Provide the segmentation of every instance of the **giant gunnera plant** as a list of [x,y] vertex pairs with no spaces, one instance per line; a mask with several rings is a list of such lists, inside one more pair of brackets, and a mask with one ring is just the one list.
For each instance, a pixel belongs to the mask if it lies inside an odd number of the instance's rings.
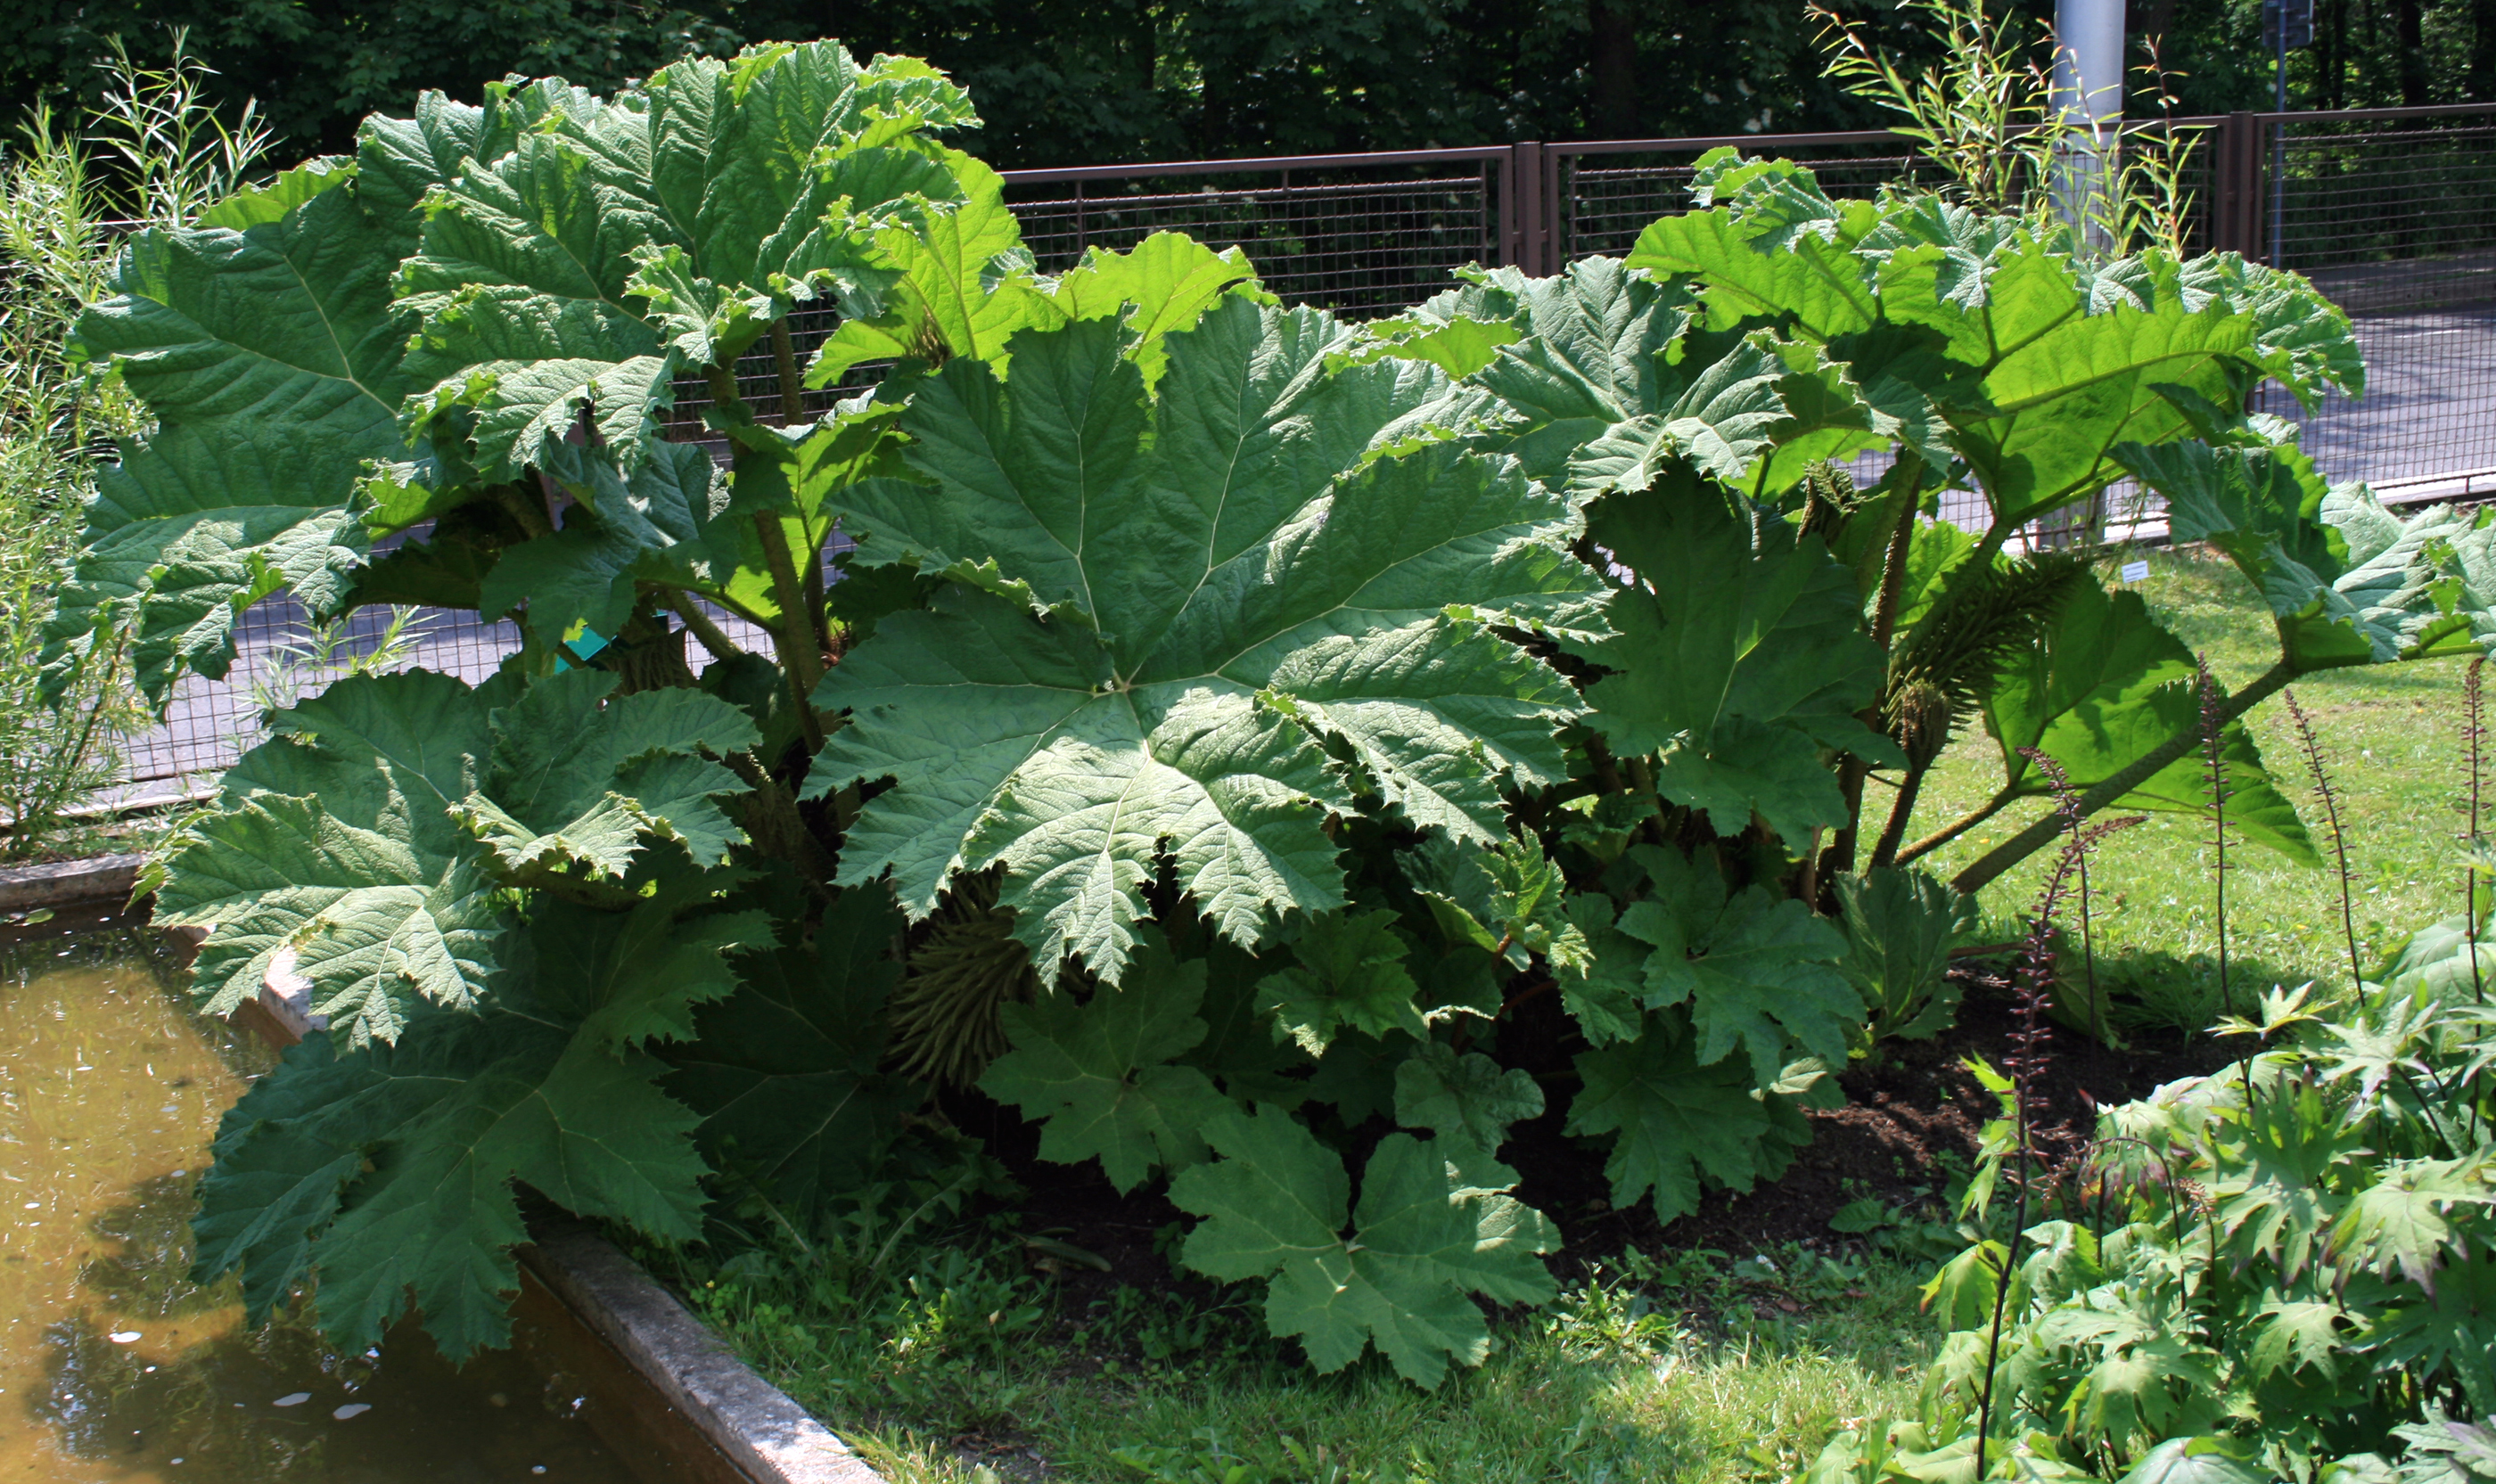
[[[1045,1160],[1097,1161],[1120,1191],[1157,1181],[1193,1220],[1177,1260],[1264,1289],[1269,1324],[1329,1371],[1374,1347],[1418,1384],[1487,1352],[1482,1302],[1539,1302],[1559,1237],[1500,1157],[1519,1122],[1607,1153],[1613,1198],[1671,1218],[1782,1170],[1844,1060],[1881,1034],[1931,1034],[1950,939],[2000,850],[1951,887],[1906,865],[1969,821],[1916,828],[1917,784],[1955,731],[1981,724],[2006,760],[2000,808],[2045,791],[2034,757],[2053,758],[2086,808],[2201,809],[2192,657],[2133,597],[2015,533],[2128,476],[2167,495],[2178,533],[2227,549],[2278,615],[2279,669],[2222,702],[2230,819],[2242,838],[2313,853],[2235,718],[2288,675],[2459,649],[2491,633],[2486,533],[2463,516],[2394,520],[2362,488],[2327,488],[2279,421],[2243,415],[2264,378],[2310,397],[2359,375],[2347,323],[2301,281],[2226,257],[2086,262],[2051,233],[1909,193],[1838,203],[1800,170],[1710,156],[1694,211],[1548,280],[1477,270],[1413,315],[1364,325],[1276,301],[1246,258],[1166,233],[1041,273],[989,170],[939,140],[976,120],[963,94],[926,65],[814,44],[680,63],[609,99],[546,80],[366,121],[354,158],[317,160],[130,244],[76,352],[144,402],[155,421],[103,475],[51,653],[123,645],[152,695],[233,665],[236,615],[282,591],[318,615],[414,603],[516,621],[522,646],[483,685],[425,671],[350,678],[284,712],[156,868],[158,920],[205,928],[197,991],[221,1011],[294,974],[328,1021],[227,1116],[196,1225],[203,1268],[238,1271],[256,1311],[306,1294],[332,1335],[360,1345],[413,1307],[452,1355],[506,1339],[524,1186],[569,1211],[680,1241],[750,1192],[796,1224],[822,1221],[914,1142],[1028,1118]],[[1981,533],[1932,518],[1953,488],[1989,502]]]

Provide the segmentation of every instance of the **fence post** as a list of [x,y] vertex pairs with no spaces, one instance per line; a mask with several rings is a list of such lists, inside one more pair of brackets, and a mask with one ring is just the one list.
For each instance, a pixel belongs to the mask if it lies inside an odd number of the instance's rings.
[[1545,191],[1542,177],[1545,161],[1541,141],[1518,141],[1512,144],[1513,193],[1513,198],[1514,231],[1509,246],[1508,262],[1529,276],[1543,275]]
[[2213,250],[2237,252],[2250,261],[2262,260],[2264,239],[2262,127],[2252,112],[2239,110],[2227,115],[2221,129],[2215,167],[2221,206]]
[[1537,271],[1542,276],[1557,275],[1567,261],[1566,231],[1563,223],[1574,223],[1574,201],[1569,194],[1574,189],[1565,178],[1565,162],[1570,158],[1554,148],[1544,146],[1539,171],[1544,194],[1544,205],[1543,210],[1541,254]]
[[1521,224],[1517,197],[1518,162],[1515,148],[1513,143],[1509,152],[1497,157],[1494,171],[1498,200],[1497,237],[1489,253],[1494,264],[1515,263]]

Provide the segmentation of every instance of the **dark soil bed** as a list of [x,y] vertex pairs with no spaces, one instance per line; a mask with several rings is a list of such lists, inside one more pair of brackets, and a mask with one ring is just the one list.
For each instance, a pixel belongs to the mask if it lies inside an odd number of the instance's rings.
[[[1971,1056],[2001,1066],[2011,1049],[2012,1007],[2005,962],[1965,964],[1955,972],[1965,991],[1955,1026],[1933,1040],[1885,1043],[1876,1059],[1856,1063],[1840,1076],[1846,1105],[1811,1114],[1816,1135],[1783,1177],[1744,1194],[1714,1191],[1701,1211],[1664,1226],[1646,1203],[1616,1211],[1608,1201],[1604,1144],[1564,1135],[1567,1098],[1556,1095],[1544,1116],[1517,1127],[1501,1157],[1525,1176],[1517,1195],[1554,1220],[1568,1244],[1563,1266],[1604,1258],[1630,1248],[1647,1252],[1710,1249],[1740,1256],[1784,1242],[1832,1243],[1831,1216],[1861,1197],[1940,1216],[1939,1198],[1950,1176],[1972,1166],[1980,1129],[1996,1106],[1963,1064]],[[1121,1284],[1213,1291],[1165,1255],[1187,1219],[1152,1185],[1122,1198],[1092,1164],[1070,1166],[1040,1162],[1029,1128],[1003,1119],[980,1130],[1028,1192],[1020,1204],[1026,1233],[1046,1233],[1108,1261],[1107,1274],[1042,1254],[1034,1260],[1059,1273],[1071,1299]],[[2094,1107],[2142,1097],[2164,1082],[2215,1069],[2226,1063],[2226,1048],[2206,1036],[2137,1033],[2118,1050],[2059,1025],[2052,1033],[2049,1063],[2040,1081],[2040,1143],[2050,1157],[2071,1152],[2094,1124]]]

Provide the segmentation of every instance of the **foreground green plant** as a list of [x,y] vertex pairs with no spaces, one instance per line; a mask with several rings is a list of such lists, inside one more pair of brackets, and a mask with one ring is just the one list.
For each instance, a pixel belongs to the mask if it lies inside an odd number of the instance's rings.
[[[683,63],[610,100],[546,80],[367,123],[356,160],[314,162],[135,243],[79,343],[157,416],[109,477],[53,635],[56,665],[124,644],[151,691],[231,665],[234,615],[283,586],[321,615],[420,602],[516,616],[525,645],[491,680],[355,674],[283,711],[162,864],[159,920],[206,927],[199,986],[222,1009],[294,974],[330,1024],[234,1110],[203,1194],[201,1253],[266,1308],[314,1282],[325,1323],[359,1343],[414,1304],[452,1353],[503,1339],[522,1181],[574,1211],[685,1242],[728,1200],[808,1241],[858,1191],[952,1136],[949,1111],[1017,1109],[1050,1161],[1094,1161],[1120,1192],[1167,1180],[1188,1268],[1260,1288],[1264,1323],[1330,1371],[1374,1350],[1422,1387],[1490,1353],[1492,1306],[1545,1302],[1557,1234],[1500,1158],[1514,1127],[1546,1116],[1607,1152],[1611,1199],[1670,1219],[1785,1169],[1838,1065],[1882,1035],[1930,1034],[1962,901],[1900,870],[1919,783],[1954,730],[1981,715],[2009,759],[2005,799],[2038,791],[2045,757],[2104,803],[2197,809],[2180,644],[2074,562],[2014,552],[2019,528],[2138,472],[2258,576],[2293,669],[2440,654],[2471,643],[2474,586],[2446,580],[2491,540],[2444,516],[2400,526],[2360,489],[2332,493],[2242,398],[2265,375],[2311,395],[2357,376],[2346,324],[2302,283],[2233,260],[2076,262],[2055,238],[1917,195],[1839,205],[1796,169],[1709,157],[1698,212],[1655,224],[1629,263],[1593,260],[1548,281],[1479,272],[1412,317],[1362,326],[1274,303],[1244,260],[1168,234],[1039,275],[986,168],[934,140],[970,104],[924,65],[816,44]],[[2220,747],[2238,833],[2311,853],[2239,726]],[[1994,510],[1981,537],[1929,519],[1942,489],[1967,484]],[[840,319],[808,360],[791,325],[801,307]],[[708,388],[701,434],[666,415],[684,382]],[[1842,466],[1887,453],[1891,472],[1858,490]],[[725,614],[769,636],[768,657],[731,641]],[[1863,819],[1874,768],[1895,802]],[[827,393],[884,361],[871,393]]]
[[[2422,933],[2378,985],[2338,1005],[2311,1004],[2308,990],[2267,992],[2258,1016],[2220,1027],[2248,1042],[2248,1062],[2106,1112],[2085,1167],[2062,1173],[2063,1216],[2027,1228],[2022,1258],[1990,1242],[1949,1263],[1926,1291],[1950,1333],[1914,1420],[1841,1436],[1811,1469],[1815,1484],[1931,1477],[1954,1461],[1972,1477],[1985,1397],[1993,1404],[1990,1478],[2459,1481],[2486,1474],[2476,1427],[2444,1424],[2496,1413],[2485,1357],[2496,1341],[2481,1299],[2491,1277],[2487,1229],[2496,1198],[2496,1146],[2489,1137],[2490,1013],[2470,1000],[2471,947],[2458,921]],[[2012,1320],[1990,1346],[1984,1318],[2006,1304]]]

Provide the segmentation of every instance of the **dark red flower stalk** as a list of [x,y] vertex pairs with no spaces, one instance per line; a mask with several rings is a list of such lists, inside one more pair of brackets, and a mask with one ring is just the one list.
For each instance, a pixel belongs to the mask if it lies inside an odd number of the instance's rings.
[[2214,881],[2218,978],[2223,1013],[2234,1015],[2230,980],[2226,906],[2226,806],[2229,796],[2223,755],[2222,695],[2204,655],[2196,657],[2205,760],[2205,780],[2214,833]]
[[[2223,755],[2224,725],[2221,715],[2221,692],[2204,655],[2197,655],[2196,662],[2200,702],[2207,788],[2214,832],[2214,886],[2219,985],[2223,1013],[2231,1017],[2235,1015],[2230,982],[2226,909],[2227,861],[2226,856],[2227,820],[2224,809],[2232,792],[2228,787]],[[2250,1052],[2239,1056],[2239,1069],[2249,1114],[2254,1096],[2250,1080]]]
[[[2464,738],[2469,775],[2465,850],[2474,847],[2478,838],[2484,767],[2483,656],[2475,656],[2466,669],[2464,691],[2465,710]],[[2475,1000],[2481,1005],[2486,1001],[2477,950],[2477,912],[2478,869],[2475,860],[2464,865],[2466,941],[2471,958]]]
[[2079,797],[2062,767],[2039,749],[2023,748],[2020,753],[2039,768],[2057,797],[2057,813],[2065,827],[2064,842],[2030,914],[2030,923],[2014,983],[2014,1026],[2004,1067],[2012,1078],[2016,1162],[2011,1233],[1997,1283],[1987,1344],[1987,1368],[1980,1407],[1975,1477],[1982,1479],[2005,1312],[2026,1222],[2035,1156],[2032,1096],[2037,1080],[2050,1064],[2050,1029],[2046,1020],[2056,979],[2053,944],[2054,925],[2083,872],[2087,855],[2110,834],[2142,821],[2138,815],[2088,823],[2080,812]]
[[2294,725],[2319,800],[2324,808],[2335,863],[2345,942],[2351,967],[2353,989],[2363,981],[2360,956],[2354,931],[2353,881],[2336,794],[2315,728],[2291,688],[2284,692],[2284,698]]

